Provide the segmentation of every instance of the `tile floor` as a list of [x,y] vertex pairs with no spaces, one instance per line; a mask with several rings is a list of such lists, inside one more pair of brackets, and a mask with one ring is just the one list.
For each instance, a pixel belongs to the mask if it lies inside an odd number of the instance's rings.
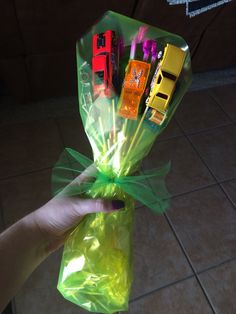
[[[236,291],[236,117],[236,83],[230,81],[227,85],[204,88],[197,84],[184,98],[173,120],[157,141],[152,151],[143,164],[144,168],[151,168],[172,160],[172,169],[167,179],[167,184],[173,197],[171,207],[164,216],[156,216],[145,207],[139,206],[136,212],[134,239],[134,262],[135,276],[129,310],[130,314],[166,314],[213,313],[232,314],[236,313],[235,295]],[[76,107],[76,99],[70,98],[49,100],[29,106],[17,106],[8,96],[0,96],[0,141],[1,145],[0,158],[0,231],[18,219],[46,202],[50,197],[50,170],[63,148],[69,146],[91,156],[91,150],[83,131]],[[13,300],[13,309],[15,314],[60,314],[87,313],[62,298],[56,290],[57,279],[61,255],[60,251],[51,256],[34,272]]]

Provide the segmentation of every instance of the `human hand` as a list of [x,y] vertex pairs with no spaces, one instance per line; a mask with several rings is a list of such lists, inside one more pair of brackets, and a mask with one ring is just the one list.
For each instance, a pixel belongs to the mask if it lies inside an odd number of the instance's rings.
[[[72,229],[76,227],[85,215],[90,213],[103,212],[107,213],[115,211],[113,210],[118,210],[124,207],[124,202],[117,200],[109,201],[111,200],[97,199],[82,199],[78,197],[61,196],[52,198],[50,201],[40,208],[24,218],[28,220],[29,225],[33,225],[44,239],[47,243],[46,249],[48,254],[60,247],[64,242],[68,234]],[[97,170],[93,165],[88,168],[79,176],[75,180],[70,183],[70,185],[79,185],[86,181],[88,181]]]
[[[61,246],[64,242],[67,236],[79,223],[84,216],[89,213],[101,212],[108,213],[118,209],[124,207],[123,201],[111,201],[99,199],[81,199],[77,197],[70,197],[65,195],[62,190],[61,195],[52,199],[42,207],[21,219],[0,234],[0,268],[1,274],[0,287],[0,313],[9,301],[16,293],[28,277],[41,262],[52,252]],[[93,176],[96,170],[95,166],[91,166],[65,188],[75,185],[79,185]]]

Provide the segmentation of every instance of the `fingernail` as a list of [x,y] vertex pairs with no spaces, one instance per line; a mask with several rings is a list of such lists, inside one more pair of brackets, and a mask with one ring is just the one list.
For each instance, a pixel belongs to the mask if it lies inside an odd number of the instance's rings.
[[124,208],[125,204],[123,201],[119,200],[112,200],[112,207],[114,210],[118,210],[119,209]]

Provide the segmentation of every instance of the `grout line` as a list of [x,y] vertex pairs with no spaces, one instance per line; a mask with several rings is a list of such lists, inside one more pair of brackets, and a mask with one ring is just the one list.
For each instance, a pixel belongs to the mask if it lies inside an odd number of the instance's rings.
[[[23,173],[19,173],[17,174],[4,177],[2,177],[0,178],[0,182],[6,180],[15,178],[19,177],[36,173],[43,171],[50,170],[52,169],[55,163],[52,166],[28,171]],[[65,145],[61,131],[58,123],[56,119],[53,119],[57,129],[62,146],[63,149],[63,151],[66,146]]]
[[192,190],[176,194],[171,195],[171,199],[173,199],[183,196],[188,195],[192,193],[206,189],[217,185],[219,184],[216,181],[215,183],[211,183],[203,186],[198,187]]
[[[192,262],[190,257],[187,252],[184,246],[184,245],[179,237],[177,232],[169,217],[167,213],[164,214],[164,215],[167,222],[172,232],[184,255],[198,283],[206,299],[206,300],[210,307],[213,313],[215,314],[217,313],[215,308],[205,288],[202,284],[199,277],[197,272]],[[208,187],[211,186],[217,185],[217,183],[213,183],[215,184],[206,185],[208,186],[198,189],[194,189],[196,190],[200,190]],[[194,191],[192,191],[187,193],[185,194],[188,194],[190,193]],[[185,133],[183,132],[184,136],[186,137]],[[181,131],[183,131],[182,128],[181,129],[180,127]],[[151,187],[151,188],[153,187],[149,184]]]
[[[236,205],[232,198],[231,199],[230,194],[229,196],[227,191],[222,184],[223,183],[219,183],[219,185],[225,194],[232,204],[235,209],[236,209]],[[229,182],[231,181],[233,180],[229,180]]]
[[[227,123],[222,125],[214,126],[216,127],[206,128],[198,131],[190,132],[184,131],[182,127],[181,126],[181,131],[185,132],[184,133],[179,135],[175,135],[167,138],[162,139],[158,139],[156,143],[169,141],[170,140],[182,138],[189,136],[192,136],[200,134],[204,134],[209,132],[213,130],[213,131],[222,128],[227,127],[232,125],[236,125],[236,122],[229,122]],[[176,122],[180,128],[180,124],[176,119]]]
[[234,204],[222,187],[220,183],[221,183],[217,178],[214,173],[210,168],[196,148],[191,140],[190,136],[187,135],[181,126],[178,122],[176,122],[181,129],[185,136],[187,140],[191,146],[194,150],[197,155],[208,170],[212,176],[218,184],[218,185],[223,193],[229,201],[231,205],[235,208],[235,205]]
[[232,177],[232,178],[220,180],[217,182],[220,184],[227,183],[231,181],[236,180],[236,177]]
[[234,123],[234,122],[231,117],[225,110],[225,109],[221,104],[220,102],[214,94],[214,93],[211,92],[213,91],[209,91],[209,95],[211,99],[215,101],[216,103],[221,109],[225,114],[229,120],[233,123]]
[[201,160],[207,168],[210,173],[216,181],[218,184],[218,185],[225,196],[233,207],[234,209],[235,207],[235,206],[231,199],[222,187],[219,180],[217,178],[214,174],[212,170],[209,168],[207,164],[203,159],[200,154],[197,150],[194,145],[188,137],[187,137],[188,139],[195,151],[198,155]]
[[169,283],[156,289],[150,291],[142,295],[136,297],[130,300],[130,303],[132,303],[144,298],[157,292],[164,289],[176,284],[183,282],[191,278],[193,278],[196,276],[193,274],[191,275],[190,275],[175,281]]
[[[192,264],[191,260],[188,256],[187,253],[176,232],[174,226],[172,226],[171,222],[167,214],[165,214],[166,217],[172,230],[176,237],[183,251],[195,274],[197,280],[210,306],[214,313],[217,313],[205,288],[201,281],[199,276]],[[232,205],[234,209],[235,207],[231,200],[225,192],[223,188],[221,186],[219,182],[216,177],[202,157],[192,142],[190,138],[185,132],[179,123],[177,122],[178,125],[184,134],[189,143],[192,147],[200,159],[206,167],[210,173],[216,181],[218,186],[229,201],[231,205]]]
[[193,272],[196,279],[211,309],[214,314],[216,314],[217,313],[215,308],[206,290],[202,284],[195,268],[184,246],[184,245],[179,237],[175,228],[167,214],[165,214],[166,219],[181,249],[184,255],[187,260],[190,267]]
[[[176,239],[180,246],[182,251],[190,266],[199,285],[202,291],[205,296],[207,301],[213,312],[214,313],[216,313],[216,310],[205,288],[200,279],[199,274],[219,266],[232,260],[235,260],[236,258],[235,258],[225,261],[222,262],[217,265],[212,266],[205,270],[198,272],[196,270],[190,258],[187,253],[187,252],[172,223],[170,219],[166,213],[165,217]],[[195,189],[195,190],[199,190],[212,186],[216,185],[220,187],[226,197],[234,207],[235,207],[232,201],[228,196],[214,174],[205,162],[193,144],[189,137],[177,121],[176,121],[178,125],[183,133],[183,134],[197,154],[200,159],[206,167],[215,180],[216,182],[215,184],[211,184],[205,187],[199,189]],[[192,192],[183,193],[179,195],[175,195],[174,197],[187,194],[194,192],[195,191],[190,191]]]
[[162,139],[157,139],[157,140],[155,144],[158,144],[160,142],[164,142],[169,140],[176,139],[183,137],[185,136],[182,134],[178,134],[180,135],[175,135]]
[[[236,78],[234,78],[230,81],[218,82],[212,82],[212,78],[210,78],[210,79],[206,77],[205,79],[203,78],[199,79],[195,78],[195,80],[193,77],[193,81],[191,85],[189,86],[188,91],[189,92],[207,91],[208,89],[219,88],[223,87],[224,86],[235,84],[236,80]],[[202,86],[204,81],[205,84],[205,80],[209,80],[208,85],[204,84],[206,85]],[[198,73],[195,73],[195,75],[198,75]],[[210,72],[205,72],[208,73]]]
[[[170,199],[176,198],[179,197],[190,194],[194,192],[200,191],[206,189],[210,187],[215,186],[219,183],[216,182],[212,182],[214,183],[205,184],[207,185],[200,186],[191,190],[187,191],[174,194],[175,193],[171,194]],[[236,176],[234,179],[234,177],[232,178],[231,179],[222,181],[223,183],[226,182],[236,179]],[[137,208],[141,207],[142,206],[146,206],[142,204],[140,205],[138,205]],[[148,182],[150,187],[152,187],[151,183],[149,182]]]
[[[192,277],[194,276],[198,283],[206,299],[206,300],[210,307],[213,313],[215,314],[217,313],[211,300],[206,290],[202,284],[196,270],[195,269],[193,264],[187,252],[172,223],[171,222],[170,218],[169,218],[167,213],[164,214],[164,215],[167,222],[176,240],[179,245],[181,250],[187,261],[193,273],[194,274],[190,276]],[[152,185],[148,182],[149,186],[153,189]],[[147,294],[143,295],[146,296],[146,295]]]
[[216,307],[215,309],[213,302],[212,304],[211,298],[207,291],[205,287],[202,283],[200,277],[199,278],[198,274],[195,274],[197,281],[203,293],[204,294],[207,301],[211,309],[214,314],[218,314],[217,313]]
[[228,259],[220,262],[220,263],[210,266],[204,269],[197,272],[198,276],[199,275],[203,273],[207,272],[211,270],[219,267],[225,264],[227,264],[233,261],[236,261],[236,257],[235,257]]
[[[213,127],[206,128],[198,131],[195,131],[191,132],[185,131],[184,135],[186,136],[190,136],[195,135],[207,133],[213,130],[213,131],[224,127],[230,126],[235,124],[234,122],[230,121],[230,122],[220,125]],[[180,125],[180,124],[177,120],[178,125]],[[180,129],[183,130],[183,129],[184,128]]]
[[189,87],[188,90],[189,92],[203,90],[211,89],[216,88],[220,88],[224,86],[230,85],[234,85],[236,81],[236,70],[235,66],[227,69],[210,70],[212,71],[199,72],[193,73],[193,79],[192,83]]
[[[222,184],[230,182],[236,180],[236,177],[232,177],[232,178],[221,180],[217,180],[217,182],[208,184],[204,186],[199,187],[189,191],[184,192],[171,195],[171,199],[186,195],[191,194],[193,192],[200,191],[207,188],[217,185],[222,185]],[[222,187],[223,189],[225,188],[223,187]]]
[[0,178],[0,182],[3,181],[19,177],[32,174],[45,171],[48,170],[50,170],[54,167],[53,166],[49,167],[41,168],[35,170],[27,171],[29,172],[19,173],[15,175],[12,175],[5,177]]
[[[218,186],[218,183],[212,183],[210,184],[196,188],[192,190],[184,192],[177,194],[172,194],[169,199],[171,201],[173,199],[187,195],[191,194],[192,193],[206,189],[214,186]],[[141,203],[134,207],[137,209],[140,209],[142,207],[147,207],[147,206]],[[152,188],[151,182],[150,184],[148,181],[149,186]],[[151,204],[153,204],[152,202]]]
[[[219,183],[215,182],[204,186],[199,187],[189,191],[184,192],[177,194],[172,194],[170,197],[170,202],[173,199],[187,195],[188,195],[195,192],[205,190],[203,189],[207,189],[211,187],[218,186],[220,184],[230,182],[236,179],[236,178],[232,178],[232,179],[225,180]],[[135,209],[139,209],[143,207],[147,207],[147,206],[141,203],[137,205],[136,204]],[[150,187],[152,187],[150,183],[148,182]],[[225,188],[223,187],[222,187],[223,189]]]

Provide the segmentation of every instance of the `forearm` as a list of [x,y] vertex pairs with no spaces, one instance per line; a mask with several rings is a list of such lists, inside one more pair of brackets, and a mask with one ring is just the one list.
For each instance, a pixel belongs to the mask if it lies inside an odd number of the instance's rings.
[[27,215],[26,217],[14,224],[0,235],[0,272],[1,276],[0,285],[0,313],[29,276],[40,263],[49,255],[48,244],[42,236],[30,218]]
[[[100,212],[104,212],[108,213],[124,207],[123,201],[115,200],[112,201],[99,199],[94,200],[86,199],[81,199],[74,197],[68,197],[65,195],[62,197],[55,197],[46,204],[37,210],[33,212],[16,223],[0,235],[0,313],[33,271],[49,254],[61,246],[64,242],[68,234],[76,227],[86,214]],[[78,185],[82,183],[86,178],[88,171],[95,171],[90,166],[86,171],[73,181],[73,184]]]

